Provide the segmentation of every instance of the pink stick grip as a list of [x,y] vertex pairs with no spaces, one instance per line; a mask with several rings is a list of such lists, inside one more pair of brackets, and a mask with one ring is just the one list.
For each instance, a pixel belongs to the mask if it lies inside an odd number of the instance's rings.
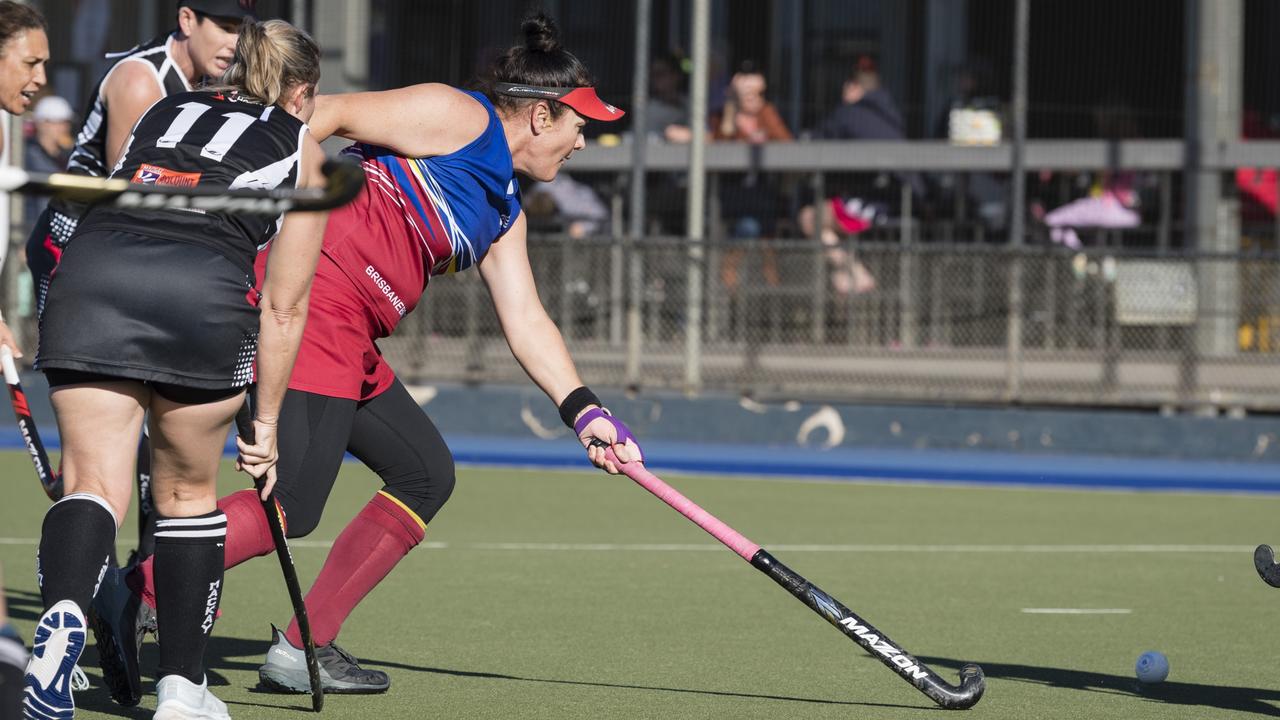
[[607,449],[607,457],[627,476],[699,526],[744,559],[750,562],[760,547],[702,508],[647,470],[639,460],[624,464],[618,461],[612,449]]

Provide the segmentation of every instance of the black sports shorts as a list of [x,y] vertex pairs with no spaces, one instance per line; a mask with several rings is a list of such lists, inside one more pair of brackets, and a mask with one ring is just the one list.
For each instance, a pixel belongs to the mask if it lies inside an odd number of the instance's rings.
[[239,388],[251,383],[259,323],[254,278],[223,255],[202,246],[114,230],[89,230],[78,233],[64,252],[52,280],[40,329],[36,368],[43,370],[69,370],[109,377],[212,390]]
[[[244,391],[244,388],[212,389],[194,388],[164,383],[146,383],[159,395],[175,403],[191,405],[217,402],[234,396]],[[70,385],[116,381],[119,377],[81,371],[49,369],[45,373],[48,386],[51,390]]]

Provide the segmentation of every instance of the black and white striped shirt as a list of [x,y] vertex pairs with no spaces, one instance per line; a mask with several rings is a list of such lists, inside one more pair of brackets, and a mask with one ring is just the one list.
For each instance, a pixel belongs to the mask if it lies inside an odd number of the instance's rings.
[[[139,121],[111,175],[141,184],[264,189],[298,185],[302,143],[308,125],[283,109],[211,89],[168,96],[154,104]],[[101,205],[85,217],[78,230],[111,229],[205,246],[223,254],[251,274],[258,249],[278,232],[282,217],[175,209],[120,209]]]
[[76,146],[68,162],[68,172],[100,177],[108,175],[110,168],[106,167],[106,146],[108,127],[108,110],[103,97],[103,87],[115,71],[127,63],[141,63],[153,71],[158,85],[165,96],[191,90],[191,86],[170,52],[175,39],[172,35],[166,35],[114,56],[117,60],[100,80],[90,98],[86,109],[84,124],[76,139]]
[[[192,87],[176,62],[171,51],[176,37],[171,33],[155,38],[128,51],[106,55],[115,61],[98,82],[89,98],[83,115],[84,123],[76,139],[76,145],[68,161],[67,173],[103,177],[112,170],[106,166],[107,154],[108,117],[109,109],[105,102],[103,90],[106,83],[115,71],[126,63],[141,63],[151,69],[163,96],[190,91]],[[50,204],[64,214],[77,217],[85,210],[83,206],[56,198]]]

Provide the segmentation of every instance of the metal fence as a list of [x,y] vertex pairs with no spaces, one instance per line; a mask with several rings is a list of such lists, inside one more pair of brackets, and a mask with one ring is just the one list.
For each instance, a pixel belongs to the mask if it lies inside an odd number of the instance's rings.
[[[1280,220],[1273,197],[1257,227],[1248,227],[1239,187],[1229,179],[1238,168],[1280,168],[1280,140],[1241,140],[1242,110],[1275,108],[1273,85],[1258,71],[1274,53],[1261,40],[1279,16],[1262,0],[1185,0],[1159,16],[1184,21],[1186,33],[1155,33],[1147,70],[1124,83],[1106,58],[1121,57],[1136,68],[1133,38],[1123,32],[1088,39],[1090,63],[1105,76],[1090,80],[1078,62],[1032,65],[1028,20],[1038,17],[1037,48],[1064,38],[1054,12],[1086,17],[1080,8],[1054,11],[1026,1],[920,4],[869,0],[778,4],[768,42],[774,68],[775,100],[814,121],[836,100],[815,59],[836,68],[867,51],[849,26],[831,24],[823,7],[848,20],[860,6],[909,114],[914,137],[945,106],[945,69],[987,46],[998,66],[1019,68],[998,90],[1006,130],[994,146],[957,145],[941,140],[633,145],[638,132],[592,145],[569,165],[572,174],[595,175],[612,217],[588,239],[536,232],[531,245],[540,291],[588,380],[594,384],[819,398],[1165,406],[1227,406],[1280,411]],[[473,54],[500,31],[491,18],[519,15],[511,2],[474,12],[457,3],[379,0],[263,0],[312,28],[326,50],[326,90],[356,89],[389,81],[462,80]],[[609,78],[610,97],[632,76],[631,119],[643,118],[651,49],[673,43],[707,49],[712,27],[737,13],[753,22],[733,24],[728,33],[762,47],[752,3],[689,1],[606,5],[555,1],[573,42]],[[421,306],[382,347],[409,380],[520,381],[477,274],[434,279]],[[1117,231],[1088,230],[1083,253],[1050,244],[1030,214],[1039,173],[1116,173],[1144,174],[1149,198],[1140,227]],[[957,187],[995,178],[988,210],[959,189],[927,209],[902,183],[892,218],[872,230],[831,247],[797,229],[800,206],[841,193],[834,180],[842,172],[900,176],[907,172],[954,179]],[[153,0],[114,4],[49,0],[39,3],[54,20],[55,86],[78,97],[100,68],[99,50],[124,48],[171,22],[172,5]],[[1113,136],[1118,140],[1027,140],[1028,115],[1099,114],[1099,104],[1073,105],[1102,89],[1161,117],[1154,125],[1062,137]],[[776,239],[730,241],[717,183],[728,174],[768,175],[779,191],[777,215],[791,227],[760,235]],[[5,311],[28,346],[35,336],[21,262],[5,267]],[[705,212],[687,213],[680,177],[701,179],[709,173]],[[9,248],[18,257],[30,222],[15,205]],[[1057,65],[1076,82],[1073,92],[1058,98]],[[1143,91],[1159,80],[1164,100],[1148,108]],[[407,62],[407,47],[448,53]],[[421,42],[427,27],[447,33],[449,42]],[[1149,23],[1141,9],[1125,8],[1126,22]],[[1059,202],[1080,195],[1080,188],[1058,185]],[[12,158],[20,157],[21,132],[12,127]],[[828,34],[808,42],[805,22]],[[907,83],[908,67],[926,68],[916,83]],[[442,17],[475,19],[474,25],[437,22]],[[594,13],[612,13],[624,21],[602,23]]]
[[[700,261],[691,256],[689,243],[677,238],[649,238],[633,245],[604,238],[574,240],[562,236],[536,238],[530,247],[541,295],[589,382],[690,390],[711,389],[770,397],[1000,402],[1142,406],[1230,406],[1256,410],[1280,410],[1280,256],[1165,255],[1116,251],[1071,252],[1056,248],[1016,250],[1000,246],[864,241],[839,248],[848,258],[803,240],[763,242],[709,242]],[[515,381],[524,377],[507,349],[478,275],[433,279],[427,302],[381,345],[393,364],[408,379],[472,382]],[[687,319],[694,314],[688,290],[690,271],[704,273],[707,290],[701,309],[701,343],[688,346]],[[853,259],[874,282],[874,289],[851,291],[833,280]],[[1239,323],[1231,346],[1212,348],[1215,322]],[[1022,277],[1020,323],[1011,322],[1011,277]],[[1229,277],[1240,295],[1224,298],[1212,288]],[[628,270],[635,263],[641,268],[639,287],[628,287]],[[638,338],[628,332],[627,312],[638,312]],[[700,383],[688,387],[691,362]],[[1011,342],[1010,328],[1019,328],[1020,343]]]
[[[932,217],[910,207],[910,192],[901,184],[902,207],[887,221],[834,247],[801,235],[794,218],[804,192],[820,198],[831,173],[906,170],[951,175],[961,185],[979,174],[1008,179],[1008,147],[960,148],[934,143],[796,143],[785,146],[714,145],[707,149],[710,174],[707,242],[648,234],[632,244],[625,231],[629,147],[592,147],[572,164],[572,173],[593,181],[611,215],[596,236],[578,239],[550,233],[533,233],[531,252],[542,299],[566,337],[585,378],[592,384],[841,400],[960,401],[1160,407],[1231,407],[1273,412],[1280,408],[1280,224],[1274,216],[1249,226],[1225,181],[1219,230],[1236,238],[1237,253],[1191,251],[1181,198],[1186,150],[1178,141],[1040,141],[1027,143],[1027,168],[1061,173],[1125,169],[1146,175],[1154,199],[1139,227],[1121,230],[1080,229],[1087,247],[1079,253],[1048,242],[1045,226],[1030,222],[1025,246],[1010,245],[1008,230],[990,226],[974,205],[956,201]],[[422,305],[381,347],[408,381],[523,382],[523,375],[506,348],[478,273],[433,279]],[[716,202],[718,177],[748,171],[770,174],[793,195],[778,208],[793,224],[778,240],[731,240]],[[1209,148],[1202,162],[1225,176],[1240,165],[1280,165],[1280,142],[1236,142]],[[5,313],[28,346],[35,336],[21,262],[9,262]],[[649,153],[650,180],[674,177],[687,167],[687,148],[654,144]],[[19,257],[29,219],[11,228],[11,255]],[[699,333],[687,333],[690,317],[698,317]]]

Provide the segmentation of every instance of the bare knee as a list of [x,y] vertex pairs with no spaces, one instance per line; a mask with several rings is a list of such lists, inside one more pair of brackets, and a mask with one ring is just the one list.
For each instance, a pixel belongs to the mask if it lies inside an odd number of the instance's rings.
[[63,469],[64,487],[63,497],[79,494],[92,495],[104,501],[110,509],[116,521],[117,530],[121,527],[122,521],[128,511],[133,492],[132,484],[127,482],[111,482],[93,473],[81,473],[67,472],[65,465]]
[[194,517],[215,511],[217,499],[215,483],[183,482],[155,478],[153,482],[153,497],[156,508],[160,515],[166,517]]

